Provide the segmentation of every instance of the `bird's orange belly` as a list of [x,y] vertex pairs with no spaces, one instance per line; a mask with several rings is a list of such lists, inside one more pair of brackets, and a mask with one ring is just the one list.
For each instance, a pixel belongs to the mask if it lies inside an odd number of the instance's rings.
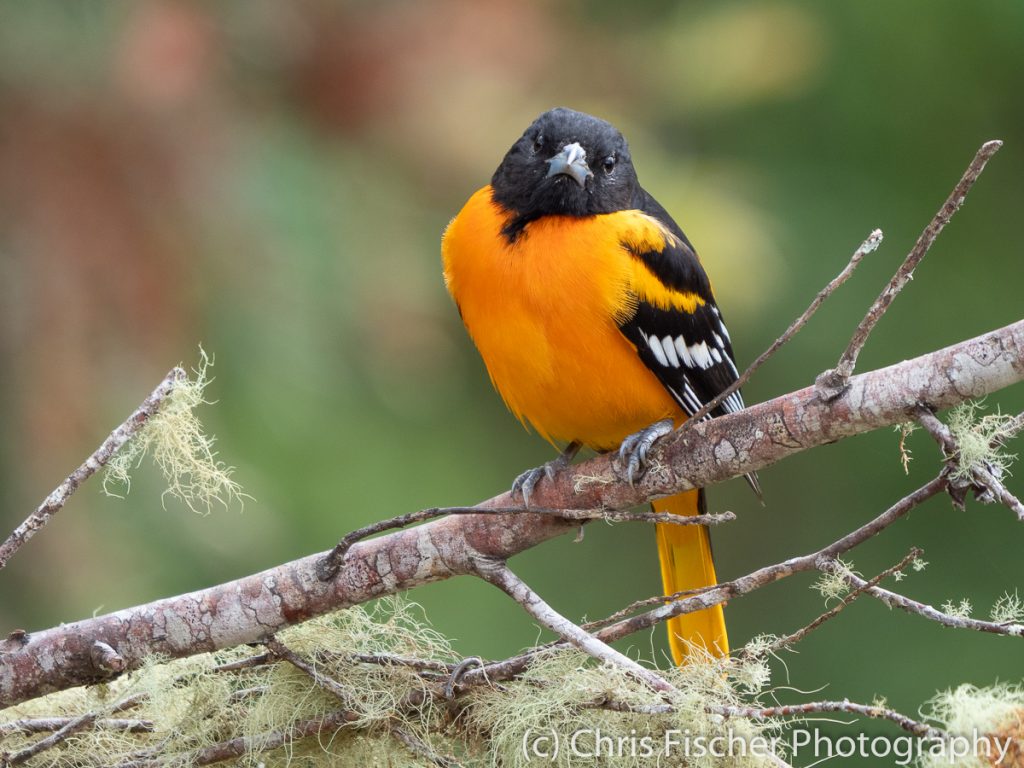
[[[547,329],[542,322],[523,332],[530,321],[526,318],[511,319],[516,331],[494,340],[495,357],[484,354],[493,382],[512,411],[548,439],[564,441],[577,440],[590,447],[601,450],[614,448],[628,435],[666,417],[679,418],[682,413],[655,376],[643,365],[631,344],[615,329],[604,332],[593,330],[570,341],[581,348],[591,350],[593,354],[568,354],[562,347],[561,329]],[[526,334],[547,338],[528,351],[546,348],[547,356],[510,353],[506,345],[513,345]],[[480,342],[481,349],[492,346],[490,342]]]
[[489,200],[478,193],[449,228],[444,243],[447,282],[494,384],[511,410],[549,440],[577,440],[595,449],[613,449],[625,437],[664,417],[682,418],[683,413],[653,373],[643,364],[632,344],[619,332],[616,315],[629,305],[628,284],[632,262],[617,240],[617,230],[599,217],[573,220],[570,227],[555,219],[534,222],[513,248],[496,235],[501,225],[494,220]]

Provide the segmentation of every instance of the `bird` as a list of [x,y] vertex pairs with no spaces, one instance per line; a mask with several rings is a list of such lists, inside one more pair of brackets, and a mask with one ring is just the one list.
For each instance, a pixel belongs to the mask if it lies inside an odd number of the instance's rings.
[[[441,251],[445,284],[496,388],[513,414],[556,447],[566,446],[557,458],[518,476],[511,488],[527,505],[536,486],[570,463],[583,445],[599,452],[616,451],[630,483],[646,469],[648,451],[657,440],[685,422],[738,378],[731,340],[708,277],[690,241],[664,208],[640,185],[627,140],[610,122],[561,106],[542,113],[509,149],[489,182],[472,195],[443,231]],[[657,524],[656,535],[664,595],[717,584],[709,534],[706,526]],[[728,655],[728,639],[722,605],[674,617],[668,621],[669,645],[675,664]],[[655,511],[692,516],[706,511],[705,491],[698,488],[652,502]],[[704,418],[742,410],[745,402],[737,389]],[[757,476],[746,479],[760,497]]]

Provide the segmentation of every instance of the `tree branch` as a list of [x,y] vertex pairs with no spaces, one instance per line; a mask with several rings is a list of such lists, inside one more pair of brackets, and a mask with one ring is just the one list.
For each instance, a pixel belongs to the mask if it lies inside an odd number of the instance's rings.
[[488,558],[479,558],[476,565],[476,573],[484,580],[496,586],[518,603],[543,626],[556,633],[564,640],[596,659],[621,667],[634,677],[656,691],[665,692],[675,690],[672,685],[659,676],[582,629],[558,613],[507,567],[504,562]]
[[[1015,513],[1020,521],[1024,522],[1024,503],[1011,493],[993,472],[991,467],[977,465],[962,467],[970,475],[978,492],[975,496],[983,502],[998,501]],[[956,440],[947,426],[940,421],[931,410],[920,405],[916,412],[916,417],[943,450],[948,461],[960,465],[960,450]],[[1011,433],[1019,429],[1017,423],[1020,419],[1019,415],[1010,426]],[[962,506],[962,499],[958,499],[958,503]]]
[[123,445],[147,423],[178,384],[188,377],[181,367],[174,367],[154,390],[130,416],[107,437],[100,446],[47,497],[32,514],[15,529],[0,546],[0,569],[4,568],[12,556],[59,512],[79,486],[107,464]]
[[753,374],[759,368],[802,329],[829,296],[851,277],[854,271],[864,257],[878,248],[883,239],[882,229],[874,229],[854,253],[845,268],[818,293],[807,308],[768,349],[763,352],[734,382],[696,412],[688,423],[698,423],[733,393],[743,387]]
[[926,723],[920,722],[889,708],[883,706],[859,704],[848,700],[808,702],[794,705],[782,705],[767,707],[754,707],[734,706],[720,707],[716,711],[724,716],[757,719],[766,719],[780,717],[800,717],[812,714],[827,713],[849,713],[876,719],[884,719],[894,723],[904,730],[917,736],[941,739],[949,738],[949,734]]
[[[458,515],[354,544],[347,552],[344,569],[329,583],[319,580],[316,565],[327,553],[317,554],[221,585],[27,635],[20,633],[0,642],[0,706],[7,706],[48,692],[114,678],[120,673],[95,664],[94,643],[105,643],[122,659],[124,671],[136,668],[150,654],[181,657],[262,640],[279,629],[325,613],[427,583],[474,572],[474,560],[481,556],[504,560],[551,538],[575,530],[577,523],[550,516],[526,513],[511,515]],[[843,398],[825,403],[812,386],[672,434],[651,450],[651,470],[633,486],[620,481],[609,456],[599,456],[563,471],[535,489],[533,502],[547,509],[621,509],[694,487],[704,487],[759,469],[812,447],[906,421],[920,402],[942,409],[1024,380],[1024,320],[1000,329],[897,365],[853,377]],[[517,506],[507,492],[479,505],[485,508]]]
[[983,144],[942,206],[923,231],[908,255],[889,283],[872,305],[859,325],[835,368],[822,374],[817,380],[823,396],[832,399],[840,395],[855,367],[858,356],[875,326],[898,294],[913,277],[913,273],[947,223],[959,209],[989,160],[1003,145],[1003,141],[993,140]]

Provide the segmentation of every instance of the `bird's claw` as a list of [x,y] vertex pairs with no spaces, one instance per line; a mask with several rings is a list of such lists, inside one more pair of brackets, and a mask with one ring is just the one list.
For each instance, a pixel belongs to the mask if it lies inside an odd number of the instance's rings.
[[638,432],[628,436],[623,441],[619,450],[619,465],[628,483],[632,486],[636,480],[641,477],[647,466],[648,453],[656,441],[674,430],[674,423],[670,418],[655,423]]
[[554,469],[549,465],[554,462],[548,462],[539,467],[533,468],[522,473],[513,481],[511,492],[512,496],[521,495],[525,506],[529,508],[529,501],[533,490],[542,478],[546,476],[549,480],[553,478],[554,474]]
[[522,496],[525,507],[529,508],[531,494],[541,479],[546,478],[550,481],[554,479],[556,472],[568,466],[580,448],[579,443],[569,443],[564,452],[556,458],[540,466],[521,473],[513,482],[511,492],[513,498],[518,494]]

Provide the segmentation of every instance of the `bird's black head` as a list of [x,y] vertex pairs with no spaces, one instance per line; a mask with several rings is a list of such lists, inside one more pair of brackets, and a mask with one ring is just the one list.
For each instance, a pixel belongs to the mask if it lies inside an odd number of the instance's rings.
[[627,144],[621,133],[609,123],[589,115],[564,108],[555,108],[539,116],[508,152],[492,178],[493,199],[515,214],[505,234],[515,237],[528,222],[547,215],[589,216],[632,208],[639,187]]

